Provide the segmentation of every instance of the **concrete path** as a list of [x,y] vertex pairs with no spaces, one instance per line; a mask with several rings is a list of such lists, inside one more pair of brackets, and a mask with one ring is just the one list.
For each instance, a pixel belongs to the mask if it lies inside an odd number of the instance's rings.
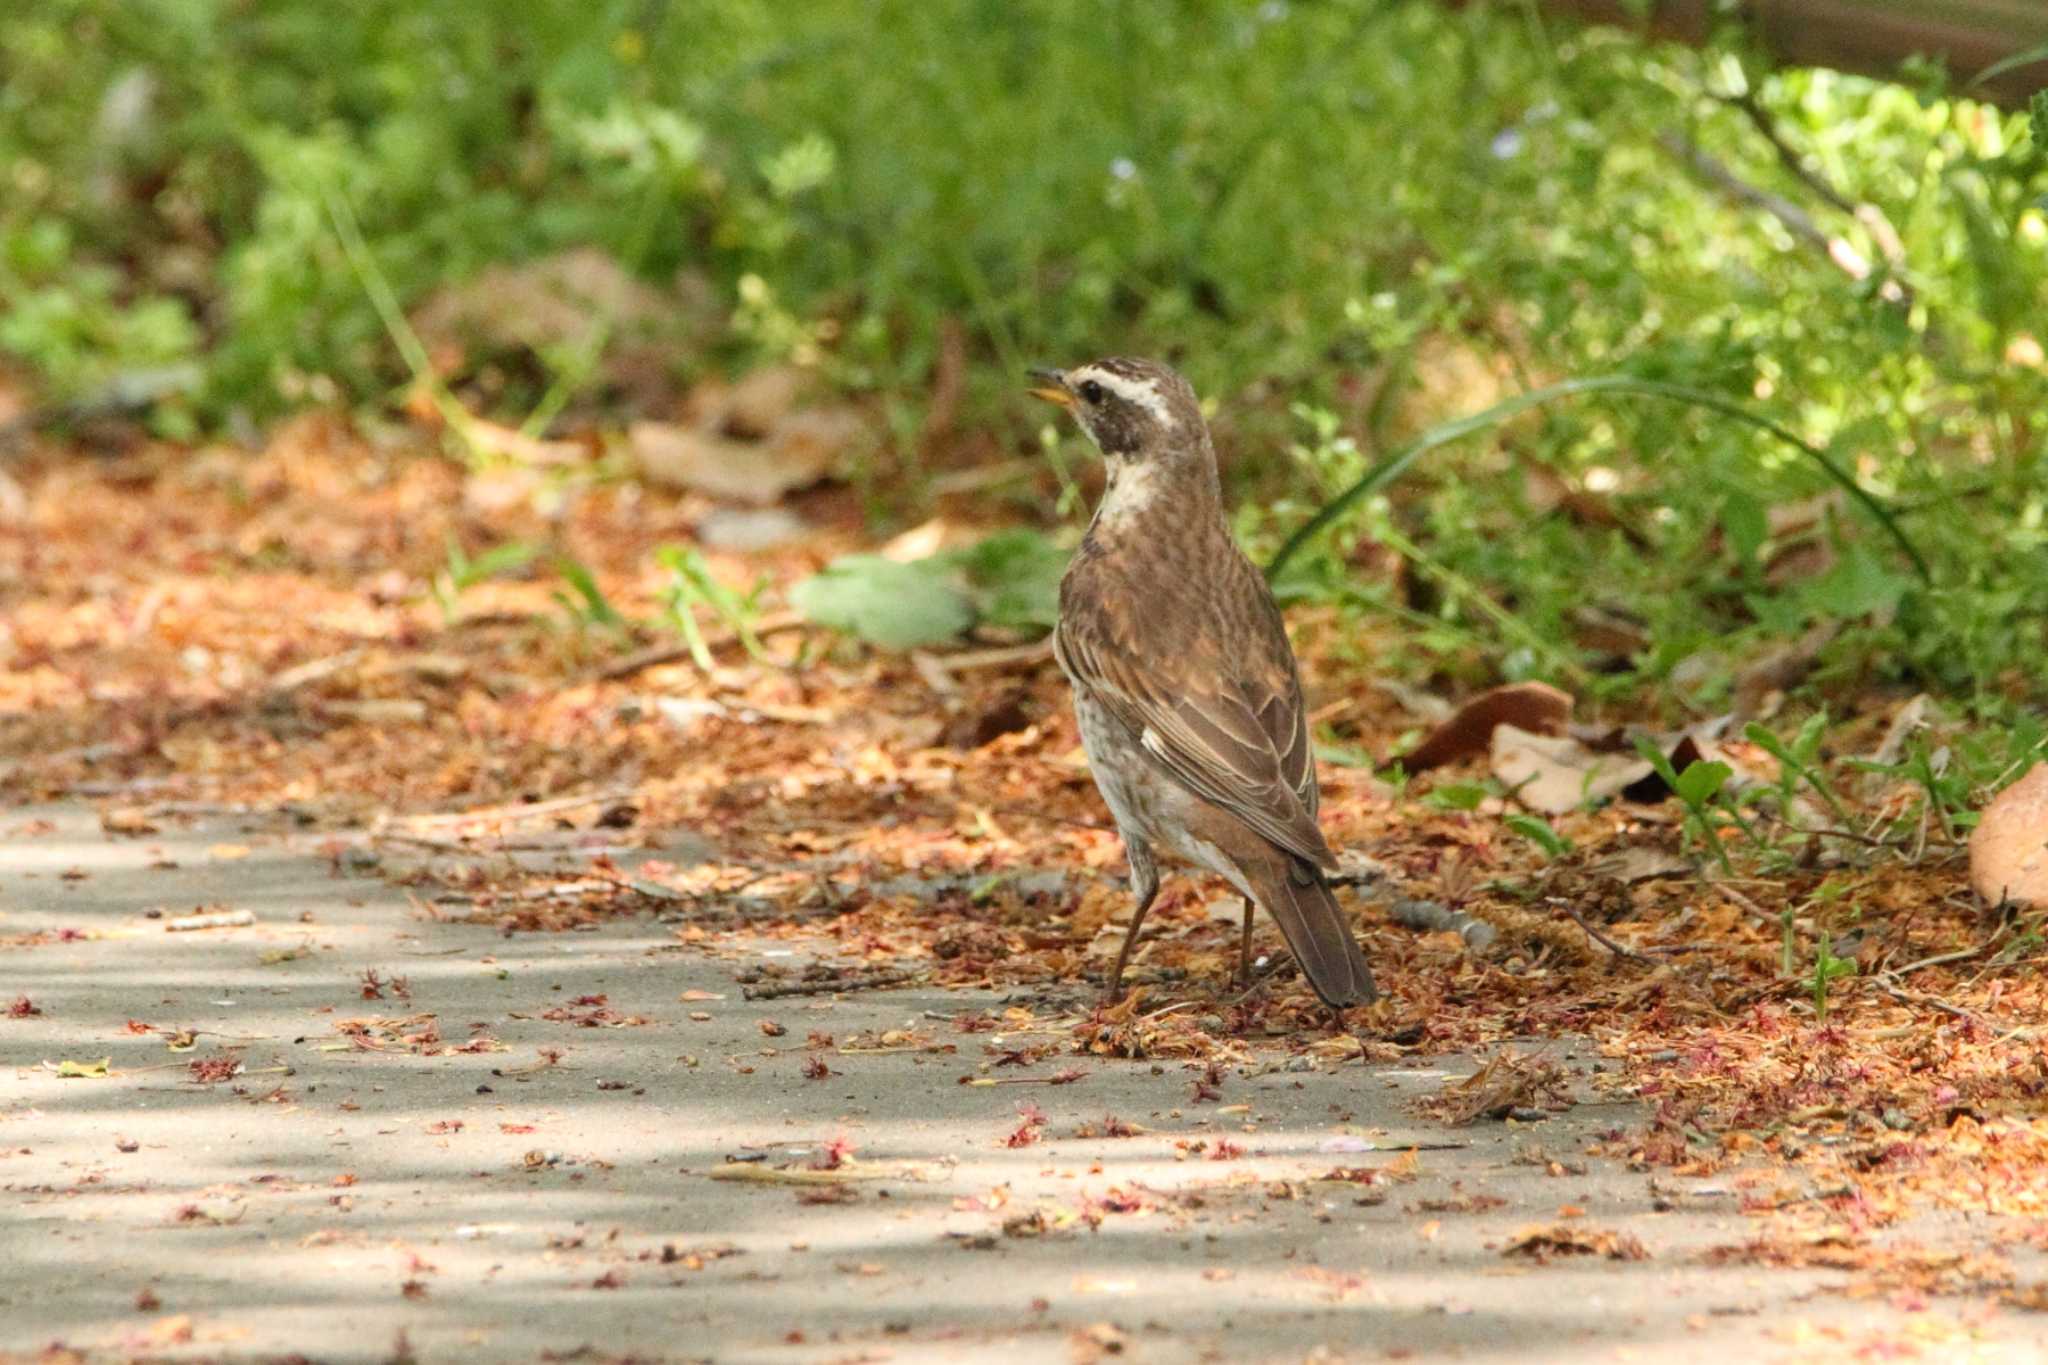
[[[581,934],[514,936],[436,917],[386,881],[351,875],[333,835],[210,815],[116,838],[88,807],[0,812],[0,1358],[36,1359],[56,1342],[92,1358],[534,1361],[1387,1360],[1687,1362],[2048,1359],[2048,1320],[1952,1301],[1856,1300],[1821,1291],[1830,1274],[1710,1267],[1698,1253],[1753,1236],[1729,1185],[1639,1174],[1581,1150],[1642,1117],[1584,1086],[1591,1053],[1561,1048],[1583,1103],[1548,1122],[1447,1129],[1409,1107],[1478,1059],[1321,1066],[1274,1051],[1209,1083],[1198,1068],[1077,1056],[1055,1002],[919,989],[748,1002],[736,972],[833,957],[833,943],[686,935],[648,917]],[[1530,1225],[1579,1230],[1593,1253],[1506,1254]],[[253,925],[167,933],[165,920],[195,911],[253,914]],[[1039,1060],[999,1066],[1003,1053],[1050,1044]]]

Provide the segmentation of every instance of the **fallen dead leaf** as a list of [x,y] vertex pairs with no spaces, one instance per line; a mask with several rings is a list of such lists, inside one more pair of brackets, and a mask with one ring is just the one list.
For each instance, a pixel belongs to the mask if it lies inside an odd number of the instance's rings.
[[151,818],[145,807],[124,807],[107,810],[101,814],[101,827],[107,833],[134,837],[160,833],[160,828]]
[[1774,648],[1741,668],[1735,675],[1733,705],[1737,717],[1757,717],[1772,709],[1772,697],[1796,685],[1811,668],[1821,652],[1840,632],[1840,622],[1831,618],[1823,620],[1807,630],[1799,639]]
[[2048,762],[2036,764],[2027,774],[1998,794],[1984,811],[1968,843],[1972,886],[1988,904],[2007,903],[2036,908],[2048,905]]
[[1574,737],[1538,735],[1508,723],[1493,730],[1491,744],[1491,768],[1495,777],[1514,793],[1515,799],[1528,808],[1546,814],[1561,814],[1578,809],[1583,804],[1613,797],[1654,771],[1649,763],[1631,754],[1595,752]]
[[1412,774],[1487,752],[1497,728],[1507,726],[1536,735],[1553,736],[1562,734],[1575,704],[1571,695],[1538,681],[1496,687],[1469,700],[1399,761]]
[[762,440],[741,440],[718,432],[652,421],[635,422],[628,430],[628,443],[642,475],[651,482],[739,502],[767,506],[826,477],[861,432],[860,420],[849,411],[821,409],[795,413],[779,420]]
[[1507,1048],[1495,1054],[1475,1074],[1447,1084],[1434,1096],[1421,1101],[1418,1108],[1451,1126],[1464,1126],[1483,1118],[1504,1118],[1516,1110],[1535,1108],[1564,1100],[1563,1077],[1559,1066],[1542,1059],[1522,1056]]
[[1523,1256],[1545,1264],[1555,1256],[1597,1255],[1611,1260],[1636,1261],[1649,1259],[1650,1254],[1638,1237],[1626,1232],[1555,1224],[1547,1226],[1536,1225],[1520,1229],[1502,1250],[1503,1256]]
[[105,1078],[109,1076],[111,1057],[105,1057],[89,1062],[83,1062],[67,1059],[60,1061],[53,1069],[56,1075],[62,1078]]
[[1107,1356],[1123,1355],[1129,1350],[1130,1340],[1126,1333],[1111,1323],[1101,1322],[1077,1330],[1069,1336],[1069,1356],[1078,1365],[1089,1365]]
[[1693,867],[1689,860],[1672,851],[1647,845],[1631,845],[1610,856],[1604,857],[1588,865],[1587,872],[1627,885],[1661,878],[1691,874]]

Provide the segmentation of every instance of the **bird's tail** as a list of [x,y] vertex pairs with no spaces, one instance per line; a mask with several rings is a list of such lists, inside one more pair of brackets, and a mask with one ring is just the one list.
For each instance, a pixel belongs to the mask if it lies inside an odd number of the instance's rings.
[[1379,996],[1372,975],[1348,923],[1321,871],[1306,861],[1268,846],[1270,857],[1239,858],[1238,865],[1258,904],[1276,921],[1310,984],[1324,1003],[1339,1009],[1371,1002]]

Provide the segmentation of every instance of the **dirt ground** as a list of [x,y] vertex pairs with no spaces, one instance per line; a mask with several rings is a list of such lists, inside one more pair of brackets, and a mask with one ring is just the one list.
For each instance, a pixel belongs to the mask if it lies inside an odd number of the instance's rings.
[[[403,873],[359,836],[228,814],[158,815],[153,832],[113,835],[91,805],[63,803],[0,814],[0,1112],[0,1347],[21,1359],[940,1361],[974,1360],[2031,1361],[2048,1358],[2048,1317],[1909,1287],[1844,1294],[1850,1271],[1776,1268],[1715,1254],[1752,1237],[1737,1180],[1638,1168],[1596,1149],[1645,1118],[1641,1103],[1602,1092],[1599,1052],[1568,1040],[1529,1045],[1562,1067],[1564,1110],[1451,1127],[1413,1107],[1486,1059],[1471,1055],[1337,1061],[1254,1041],[1236,1065],[1101,1058],[1073,1045],[1092,990],[873,989],[750,1000],[740,976],[842,957],[834,935],[702,933],[703,905],[555,933],[509,934],[396,884]],[[1924,1211],[1884,1230],[1891,1244],[1990,1239],[2009,1220]],[[167,923],[192,912],[252,916],[249,924],[171,933]],[[609,855],[688,862],[689,842]],[[2024,1278],[2041,1277],[2041,1252],[2006,1248]]]

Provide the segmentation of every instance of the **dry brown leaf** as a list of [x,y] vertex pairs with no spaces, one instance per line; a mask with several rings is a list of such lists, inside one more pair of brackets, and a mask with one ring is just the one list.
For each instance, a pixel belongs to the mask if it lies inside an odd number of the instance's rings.
[[1897,763],[1904,753],[1905,745],[1912,735],[1929,722],[1929,714],[1935,704],[1929,694],[1920,693],[1904,704],[1894,715],[1878,747],[1870,754],[1868,762],[1881,766],[1889,766]]
[[1534,1108],[1546,1101],[1563,1098],[1562,1072],[1554,1063],[1504,1050],[1490,1059],[1475,1074],[1446,1084],[1437,1094],[1420,1102],[1419,1108],[1450,1126],[1466,1126],[1482,1118],[1504,1118],[1516,1110]]
[[1561,735],[1574,707],[1571,695],[1539,681],[1496,687],[1469,700],[1401,760],[1407,772],[1416,773],[1487,752],[1497,728],[1509,725],[1527,733],[1550,736]]
[[643,477],[654,483],[745,503],[768,505],[825,477],[861,431],[859,419],[849,411],[823,409],[796,413],[779,421],[764,440],[739,440],[720,432],[651,421],[634,422],[628,431],[628,442]]
[[101,826],[105,833],[137,837],[159,833],[161,828],[153,821],[147,807],[123,807],[107,810],[101,814]]
[[609,324],[616,334],[660,333],[666,336],[699,329],[685,290],[671,294],[636,279],[608,255],[593,247],[580,247],[523,262],[489,267],[462,283],[439,288],[412,312],[410,320],[441,370],[452,370],[494,352],[527,348],[536,352],[584,342],[595,328]]
[[2048,905],[2048,762],[2036,764],[2027,774],[2000,793],[1984,811],[1968,845],[1973,889],[1989,904],[2007,903],[2036,908]]
[[1808,672],[1821,651],[1840,633],[1840,622],[1830,619],[1817,623],[1796,640],[1774,648],[1746,665],[1737,672],[1734,682],[1734,709],[1738,718],[1763,715],[1772,697],[1796,685]]
[[1693,866],[1689,860],[1673,851],[1646,845],[1632,845],[1588,865],[1587,872],[1627,885],[1666,877],[1692,874]]
[[720,434],[743,440],[761,440],[794,411],[812,382],[805,372],[790,366],[765,366],[750,371],[724,392],[712,424]]
[[1494,775],[1525,807],[1546,814],[1561,814],[1577,809],[1582,803],[1612,797],[1653,771],[1649,763],[1631,754],[1597,753],[1572,737],[1537,735],[1513,725],[1501,725],[1492,732],[1491,769]]
[[1069,1356],[1077,1365],[1090,1365],[1106,1357],[1126,1354],[1131,1346],[1128,1335],[1112,1323],[1102,1322],[1071,1332],[1068,1340]]
[[1503,1255],[1528,1257],[1542,1263],[1558,1255],[1598,1255],[1613,1260],[1636,1261],[1649,1259],[1650,1254],[1638,1237],[1630,1233],[1561,1224],[1534,1225],[1520,1229],[1502,1250]]

